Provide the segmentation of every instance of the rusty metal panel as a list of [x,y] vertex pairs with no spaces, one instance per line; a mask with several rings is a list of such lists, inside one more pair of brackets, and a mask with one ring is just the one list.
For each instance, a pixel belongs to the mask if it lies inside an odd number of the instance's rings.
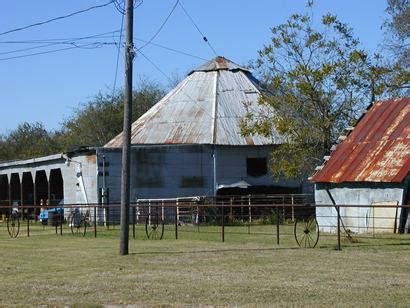
[[[254,113],[260,113],[259,103],[260,91],[250,79],[250,73],[225,58],[217,57],[191,73],[159,102],[135,122],[131,126],[131,144],[204,144],[227,145],[268,145],[278,143],[280,138],[267,138],[259,136],[242,137],[240,133],[240,121],[246,114],[245,103]],[[120,147],[122,143],[122,133],[108,143],[105,147]]]
[[353,182],[402,182],[408,174],[410,170],[410,98],[405,98],[376,102],[370,107],[365,115],[358,123],[354,129],[342,143],[338,145],[333,153],[322,169],[317,172],[311,179],[312,182],[328,182],[332,183]]
[[189,75],[195,72],[203,71],[204,72],[223,70],[239,70],[248,72],[250,71],[246,69],[227,59],[223,57],[219,56],[215,58],[200,66],[194,70],[189,73]]

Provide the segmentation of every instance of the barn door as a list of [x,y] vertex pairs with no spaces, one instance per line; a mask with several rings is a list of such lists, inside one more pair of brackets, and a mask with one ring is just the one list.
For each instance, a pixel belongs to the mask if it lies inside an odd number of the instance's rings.
[[396,233],[397,221],[398,207],[398,201],[387,201],[385,202],[373,202],[372,207],[370,212],[369,223],[369,231],[380,233]]

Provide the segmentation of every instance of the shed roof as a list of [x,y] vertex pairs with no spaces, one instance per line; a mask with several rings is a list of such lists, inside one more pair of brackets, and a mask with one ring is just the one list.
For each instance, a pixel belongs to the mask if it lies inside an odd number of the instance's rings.
[[410,97],[396,99],[376,102],[370,106],[365,114],[359,121],[356,126],[343,142],[337,145],[336,149],[332,153],[329,160],[325,164],[310,180],[316,182],[340,183],[347,182],[402,182],[406,177],[410,170]]
[[229,71],[240,70],[246,72],[250,72],[249,70],[244,68],[233,62],[223,57],[219,56],[209,61],[195,69],[190,72],[189,75],[195,72],[203,71],[204,72],[222,70],[231,70]]
[[[260,113],[259,99],[261,92],[256,80],[249,71],[222,57],[217,57],[194,70],[162,99],[136,121],[132,124],[131,133],[131,144],[203,144],[226,145],[266,145],[280,143],[280,137],[275,133],[272,138],[257,136],[242,137],[240,133],[240,123],[247,112],[245,105],[255,114]],[[122,147],[122,135],[121,133],[104,146],[109,147]]]

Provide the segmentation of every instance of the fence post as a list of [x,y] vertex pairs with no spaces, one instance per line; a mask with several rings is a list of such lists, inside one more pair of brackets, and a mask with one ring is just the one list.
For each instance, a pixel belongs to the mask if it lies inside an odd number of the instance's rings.
[[285,219],[286,216],[285,207],[285,196],[282,196],[282,215]]
[[279,216],[279,208],[280,207],[276,206],[276,233],[277,241],[277,245],[279,245],[280,241],[280,236],[279,231],[280,233],[279,224],[280,223]]
[[28,214],[27,219],[27,235],[29,238],[30,234],[30,217]]
[[250,231],[252,219],[251,203],[251,197],[252,196],[248,195],[248,213],[249,215],[248,220],[249,218],[248,225],[248,234],[250,234]]
[[93,214],[94,218],[93,216],[94,223],[93,221],[94,229],[94,236],[96,239],[97,235],[97,217],[96,212],[97,214],[97,209],[95,205],[93,211],[94,211]]
[[222,200],[221,207],[221,215],[222,223],[221,221],[222,225],[222,242],[226,241],[225,240],[225,232],[224,217],[224,203]]
[[148,203],[148,225],[151,226],[151,200],[149,200]]
[[294,213],[294,197],[292,194],[291,198],[292,208],[292,222],[296,221],[295,220]]
[[133,219],[132,217],[133,227],[133,239],[135,239],[136,235],[135,231],[136,215],[136,207],[134,206],[132,207],[132,211]]
[[374,239],[375,237],[375,220],[374,209],[375,209],[373,204],[372,213],[372,219],[373,223],[372,230],[372,235]]
[[109,222],[109,216],[110,218],[109,211],[109,203],[105,204],[104,203],[106,218],[106,225],[108,231],[110,229]]
[[199,234],[200,230],[199,228],[200,220],[199,212],[199,208],[197,205],[196,210],[196,216],[195,218],[197,226],[197,231]]
[[337,204],[336,208],[337,214],[337,250],[341,251],[341,246],[340,229],[340,208]]
[[136,218],[138,225],[140,222],[140,214],[139,201],[137,201],[136,210]]
[[177,241],[178,237],[178,199],[176,199],[175,208],[175,238]]

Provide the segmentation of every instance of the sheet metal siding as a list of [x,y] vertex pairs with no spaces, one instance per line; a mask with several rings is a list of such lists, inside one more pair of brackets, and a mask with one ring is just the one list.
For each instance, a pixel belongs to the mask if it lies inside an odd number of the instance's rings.
[[[197,195],[212,195],[214,182],[213,165],[213,145],[176,145],[170,146],[160,145],[158,146],[137,146],[132,148],[131,160],[132,164],[132,179],[131,200],[139,199],[179,197]],[[268,157],[272,150],[273,146],[256,147],[252,146],[217,146],[216,185],[231,184],[243,180],[253,185],[271,185],[278,184],[282,186],[299,186],[298,182],[275,182],[270,174],[258,177],[251,177],[247,175],[246,162],[247,157]],[[106,169],[109,173],[106,180],[110,191],[110,202],[118,202],[120,198],[121,151],[104,154],[109,165]],[[100,176],[99,187],[102,184]]]
[[403,98],[402,99],[392,100],[381,102],[376,102],[368,111],[349,135],[346,140],[339,144],[322,170],[315,174],[312,179],[313,182],[330,182],[334,183],[351,182],[402,182],[410,171],[410,98]]
[[[354,187],[354,184],[350,184],[349,187],[343,186],[345,184],[335,184],[339,186],[330,188],[330,192],[336,203],[340,205],[370,205],[374,203],[390,201],[396,201],[402,206],[404,189],[398,183],[396,188],[389,183],[377,183],[375,187],[362,187],[360,186]],[[358,208],[350,208],[340,207],[340,214],[344,223],[349,226],[349,229],[354,232],[368,232],[369,224],[369,219],[372,215],[372,209],[364,207]],[[316,215],[320,230],[324,232],[336,232],[337,224],[337,213],[333,206],[327,207],[316,207]],[[315,195],[315,201],[317,205],[331,205],[332,203],[324,187],[320,184],[316,184]],[[401,217],[399,211],[397,217]],[[391,221],[391,219],[386,218],[386,220]],[[349,219],[355,221],[348,221]]]
[[235,144],[236,145],[265,145],[274,144],[275,140],[258,136],[250,136],[246,138],[240,135],[240,124],[247,111],[245,107],[245,103],[251,106],[256,114],[260,112],[260,107],[258,103],[260,95],[260,91],[255,86],[249,79],[245,73],[241,71],[236,72],[228,71],[219,71],[217,95],[218,110],[217,117],[217,135],[216,144],[225,145]]
[[35,179],[36,172],[45,171],[48,179],[52,169],[60,169],[63,177],[63,181],[64,203],[69,204],[84,203],[85,201],[79,185],[78,186],[79,180],[78,174],[79,163],[81,163],[81,169],[89,204],[97,202],[97,190],[96,167],[96,163],[94,159],[95,155],[77,155],[72,158],[72,162],[67,167],[65,158],[63,158],[60,154],[48,156],[49,160],[41,158],[26,160],[24,164],[17,160],[14,165],[10,162],[5,166],[0,169],[0,175],[8,175],[8,180],[13,173],[19,174],[20,180],[21,180],[23,173],[31,173],[34,181]]
[[[173,144],[196,143],[208,143],[211,138],[211,132],[209,128],[211,124],[212,116],[212,100],[214,99],[210,85],[216,77],[216,72],[207,73],[199,72],[194,75],[189,76],[158,103],[133,124],[131,130],[131,144]],[[118,147],[122,145],[122,134],[121,134],[108,143],[106,147]]]
[[211,195],[213,190],[213,167],[212,150],[211,146],[195,145],[191,146],[171,146],[141,147],[133,148],[132,160],[135,166],[134,184],[132,190],[132,199],[164,198],[190,196],[195,195]]
[[217,186],[223,185],[227,185],[241,181],[244,181],[253,186],[269,186],[276,185],[284,187],[300,187],[300,183],[293,181],[278,180],[273,177],[270,171],[266,175],[254,177],[247,174],[247,158],[250,157],[254,158],[258,157],[262,158],[265,157],[269,159],[274,146],[265,146],[261,147],[247,146],[234,147],[230,146],[217,146],[217,161],[216,165],[217,175]]

